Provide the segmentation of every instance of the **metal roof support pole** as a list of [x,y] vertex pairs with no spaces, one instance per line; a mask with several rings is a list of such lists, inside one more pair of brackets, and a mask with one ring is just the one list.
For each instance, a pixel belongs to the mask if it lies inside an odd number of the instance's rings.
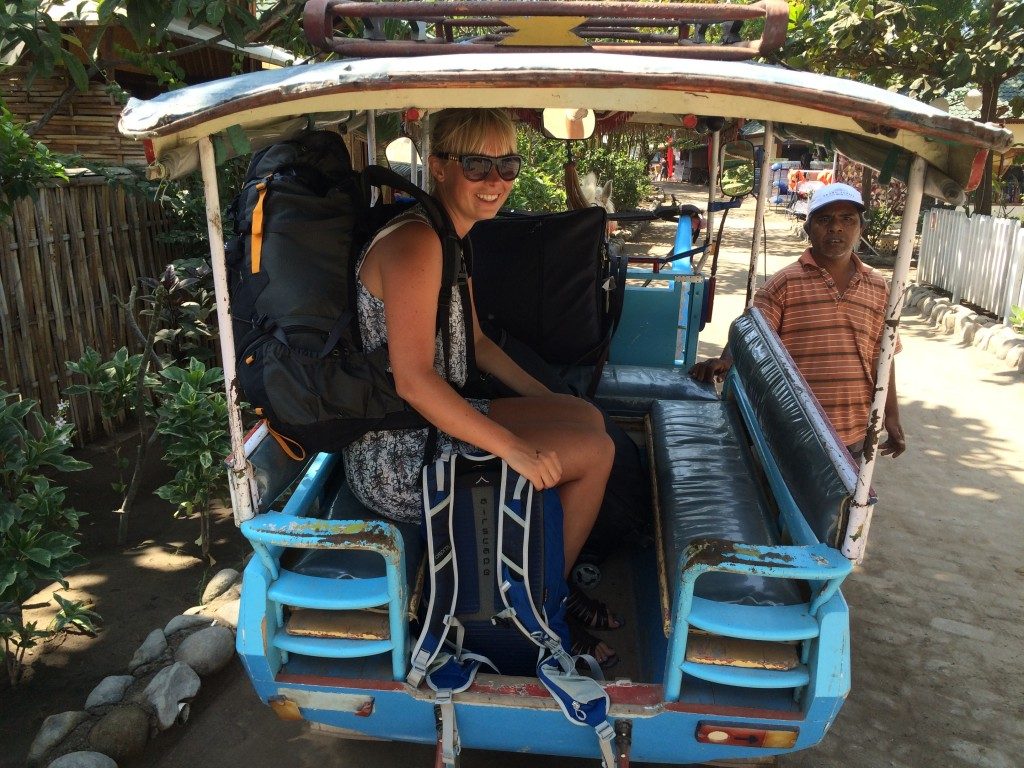
[[421,187],[426,190],[430,190],[430,180],[429,159],[432,151],[431,142],[431,115],[429,111],[425,111],[421,120],[421,150],[422,170],[423,170]]
[[862,458],[842,552],[848,558],[859,564],[863,560],[873,509],[870,499],[871,482],[876,461],[878,440],[883,424],[890,372],[895,351],[898,326],[904,302],[907,281],[923,193],[927,162],[917,155],[912,162],[907,183],[907,198],[901,226],[900,238],[890,288],[886,312],[886,331],[883,336],[875,377],[876,386],[870,413]]
[[706,218],[706,232],[710,235],[714,233],[714,211],[712,206],[716,199],[716,194],[719,160],[721,132],[718,129],[711,134],[711,151],[708,160],[708,173],[709,177],[708,184],[709,188],[708,197],[708,202]]
[[[368,109],[366,115],[367,162],[369,166],[377,163],[377,145],[376,122],[376,110]],[[370,186],[370,205],[376,204],[379,193],[378,187]]]
[[748,277],[745,306],[751,306],[755,288],[762,240],[764,236],[765,224],[764,219],[768,201],[772,191],[771,165],[774,143],[774,122],[767,120],[764,124],[763,149],[760,172],[759,187],[757,194]]
[[246,460],[244,450],[244,436],[237,394],[234,339],[230,310],[223,230],[220,209],[214,150],[209,137],[203,137],[198,141],[200,163],[204,187],[206,210],[215,293],[219,337],[228,411],[228,422],[231,445],[228,478],[236,526],[255,515],[250,488],[254,487],[251,468]]

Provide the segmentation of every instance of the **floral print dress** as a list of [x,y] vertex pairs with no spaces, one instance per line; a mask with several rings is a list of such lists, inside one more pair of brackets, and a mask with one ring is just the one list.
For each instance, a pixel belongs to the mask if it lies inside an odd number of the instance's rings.
[[[355,496],[368,508],[387,518],[404,522],[418,522],[421,517],[422,501],[421,472],[429,429],[410,430],[380,430],[368,432],[342,450],[347,482]],[[436,335],[434,365],[436,371],[454,386],[462,386],[466,381],[468,373],[464,312],[458,286],[452,287],[449,317],[450,373],[445,364],[440,332]],[[361,280],[357,279],[357,308],[359,328],[365,349],[368,353],[387,343],[384,302],[370,293]],[[356,265],[358,275],[367,252],[379,239],[414,220],[430,224],[426,215],[418,206],[396,218],[376,235],[363,251]],[[448,452],[480,451],[439,431],[435,459]],[[481,413],[488,413],[489,400],[468,399],[469,404]]]

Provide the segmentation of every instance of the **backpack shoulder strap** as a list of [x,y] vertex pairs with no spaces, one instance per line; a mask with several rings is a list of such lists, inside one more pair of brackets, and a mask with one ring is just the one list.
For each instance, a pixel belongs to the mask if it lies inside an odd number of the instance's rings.
[[417,688],[441,651],[451,626],[458,594],[458,577],[456,553],[451,534],[451,521],[455,495],[455,455],[445,455],[432,464],[426,464],[422,469],[423,517],[422,525],[427,547],[427,575],[430,586],[430,594],[421,633],[411,653],[411,668],[406,681]]
[[[529,535],[534,498],[534,487],[503,461],[498,530],[499,567],[496,571],[501,595],[506,608],[498,615],[510,620],[527,637],[538,645],[544,655],[537,665],[537,676],[558,704],[565,717],[573,724],[593,728],[597,737],[605,768],[615,768],[616,763],[612,746],[614,730],[607,717],[610,699],[598,680],[600,668],[591,657],[573,657],[563,648],[561,638],[551,628],[534,600],[529,587]],[[578,674],[576,661],[580,658],[588,662],[594,677]]]

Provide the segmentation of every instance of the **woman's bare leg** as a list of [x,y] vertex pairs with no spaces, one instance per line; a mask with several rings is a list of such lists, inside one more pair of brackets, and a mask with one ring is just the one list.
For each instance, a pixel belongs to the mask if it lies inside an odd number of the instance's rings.
[[[540,448],[556,452],[562,465],[562,478],[557,488],[563,509],[563,538],[566,578],[574,564],[592,528],[601,505],[614,457],[614,443],[606,432],[603,415],[586,401],[566,395],[554,394],[548,397],[526,397],[499,399],[491,402],[490,416],[514,433]],[[600,642],[591,650],[600,664],[615,656],[615,650],[606,643]]]
[[562,465],[562,477],[557,490],[564,512],[563,532],[566,576],[575,562],[597,517],[614,457],[614,444],[606,432],[603,418],[598,410],[585,401],[566,395],[553,395],[549,397],[526,397],[492,400],[490,416],[514,433],[544,449],[556,452]]

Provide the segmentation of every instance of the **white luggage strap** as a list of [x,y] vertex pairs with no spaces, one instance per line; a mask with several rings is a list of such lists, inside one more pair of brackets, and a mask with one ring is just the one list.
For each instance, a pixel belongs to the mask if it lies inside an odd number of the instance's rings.
[[[575,725],[592,727],[597,737],[604,767],[615,768],[616,762],[612,745],[614,730],[607,718],[610,699],[598,680],[603,678],[596,660],[589,656],[574,657],[566,652],[558,635],[553,631],[539,611],[531,593],[528,569],[531,514],[534,489],[530,483],[503,462],[498,534],[499,567],[496,571],[501,595],[506,608],[498,616],[512,621],[521,632],[539,646],[542,656],[537,666],[537,676],[558,704],[566,718]],[[593,677],[581,676],[576,669],[578,659],[583,659],[590,667]]]

